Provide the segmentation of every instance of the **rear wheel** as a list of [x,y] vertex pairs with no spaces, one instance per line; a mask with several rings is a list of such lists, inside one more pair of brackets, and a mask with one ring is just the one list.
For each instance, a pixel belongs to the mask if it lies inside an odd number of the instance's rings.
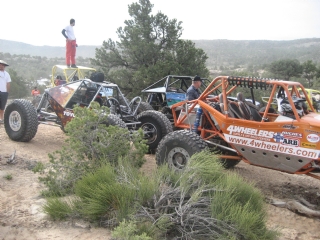
[[168,163],[169,167],[178,171],[180,171],[185,168],[185,167],[192,155],[201,151],[205,149],[207,145],[202,138],[195,133],[184,130],[180,130],[168,134],[165,138],[163,138],[159,144],[158,148],[156,152],[156,160],[158,165],[165,164],[163,163]]
[[4,115],[4,123],[6,132],[10,139],[21,142],[28,142],[36,135],[38,127],[38,122],[37,113],[33,105],[30,101],[22,99],[17,99],[13,101],[6,107]]
[[151,110],[140,113],[137,117],[138,119],[141,123],[141,128],[143,131],[145,138],[147,141],[147,145],[149,146],[149,150],[150,152],[154,152],[162,138],[168,134],[169,133],[173,131],[172,128],[170,121],[167,119],[165,115],[157,111]]
[[142,112],[150,110],[154,110],[153,108],[149,103],[145,102],[140,102],[139,109],[138,107],[137,114],[143,113]]

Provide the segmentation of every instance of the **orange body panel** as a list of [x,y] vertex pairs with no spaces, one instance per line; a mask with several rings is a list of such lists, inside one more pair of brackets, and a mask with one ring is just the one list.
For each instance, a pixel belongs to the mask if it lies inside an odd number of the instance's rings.
[[[202,112],[201,121],[197,131],[203,139],[210,145],[217,146],[217,139],[224,142],[227,147],[231,150],[236,151],[238,156],[230,155],[222,158],[242,160],[254,165],[286,172],[300,174],[306,174],[320,167],[320,117],[312,107],[311,100],[307,97],[305,101],[311,110],[298,111],[297,101],[301,99],[298,91],[306,93],[303,86],[299,82],[282,81],[266,79],[247,78],[239,77],[216,77],[197,100],[180,102],[172,106],[172,111],[174,119],[175,127],[179,129],[192,129],[195,119],[196,113],[196,109],[201,108]],[[242,102],[240,100],[231,104],[227,97],[240,92],[247,87],[252,92],[256,89],[264,90],[270,94],[269,101],[266,105],[264,110],[260,112],[251,105],[248,105],[252,114],[254,113],[256,117],[240,115]],[[291,106],[292,110],[289,115],[285,112],[278,112],[271,108],[273,99],[282,88],[285,98],[287,104]],[[219,95],[212,96],[212,94],[219,92]],[[239,114],[234,110],[239,110]]]

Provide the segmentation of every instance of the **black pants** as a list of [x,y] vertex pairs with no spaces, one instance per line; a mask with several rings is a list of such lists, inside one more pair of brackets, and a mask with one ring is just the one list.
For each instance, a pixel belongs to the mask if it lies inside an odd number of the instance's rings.
[[7,102],[8,96],[8,92],[0,92],[0,110],[4,110]]

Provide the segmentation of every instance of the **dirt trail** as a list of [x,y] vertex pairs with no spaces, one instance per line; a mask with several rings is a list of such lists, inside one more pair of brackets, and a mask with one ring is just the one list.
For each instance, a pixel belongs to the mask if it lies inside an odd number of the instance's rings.
[[[40,125],[37,134],[33,140],[27,143],[12,142],[6,135],[3,125],[0,125],[0,239],[62,239],[66,240],[71,239],[110,239],[110,233],[107,229],[93,227],[89,223],[80,221],[53,222],[49,220],[45,214],[41,212],[41,207],[45,200],[40,194],[42,187],[38,180],[38,176],[29,170],[34,166],[36,161],[49,162],[48,154],[61,148],[66,137],[64,133],[58,128],[44,125]],[[314,204],[320,205],[320,181],[306,176],[297,176],[252,166],[241,162],[234,170],[247,179],[255,182],[257,187],[265,194],[266,198],[276,198],[284,200],[295,198],[297,196],[301,196],[310,202]],[[278,208],[268,204],[268,226],[272,228],[280,228],[282,235],[279,240],[311,240],[320,239],[320,220],[301,216],[283,208]],[[143,168],[144,172],[156,168],[155,160],[153,155],[146,155],[147,161]],[[14,151],[16,149],[16,164],[7,164],[7,160]],[[13,177],[9,182],[5,177],[9,175]]]

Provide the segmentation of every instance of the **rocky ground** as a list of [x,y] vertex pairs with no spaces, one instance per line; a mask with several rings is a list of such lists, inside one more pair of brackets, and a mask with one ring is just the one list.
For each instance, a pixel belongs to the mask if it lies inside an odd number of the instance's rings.
[[[45,200],[40,194],[42,187],[38,180],[38,176],[30,170],[37,161],[48,162],[48,154],[61,148],[64,143],[66,136],[59,128],[40,124],[37,134],[34,139],[27,143],[20,143],[11,141],[6,134],[3,125],[0,125],[0,239],[62,239],[66,240],[71,239],[110,239],[110,233],[107,229],[93,227],[89,223],[80,221],[53,222],[41,211],[41,207]],[[263,192],[266,197],[266,202],[270,199],[278,199],[284,202],[294,199],[303,198],[312,204],[316,205],[319,211],[320,199],[320,181],[304,175],[292,175],[249,165],[241,162],[234,170],[248,180],[255,182],[256,186]],[[268,226],[271,228],[278,228],[282,234],[279,240],[311,240],[320,239],[320,219],[307,217],[293,212],[285,208],[276,207],[267,203],[268,217]],[[146,155],[147,161],[142,169],[147,172],[156,167],[154,155]],[[8,160],[15,150],[16,151],[15,163],[7,163]],[[11,175],[12,179],[8,180]]]

